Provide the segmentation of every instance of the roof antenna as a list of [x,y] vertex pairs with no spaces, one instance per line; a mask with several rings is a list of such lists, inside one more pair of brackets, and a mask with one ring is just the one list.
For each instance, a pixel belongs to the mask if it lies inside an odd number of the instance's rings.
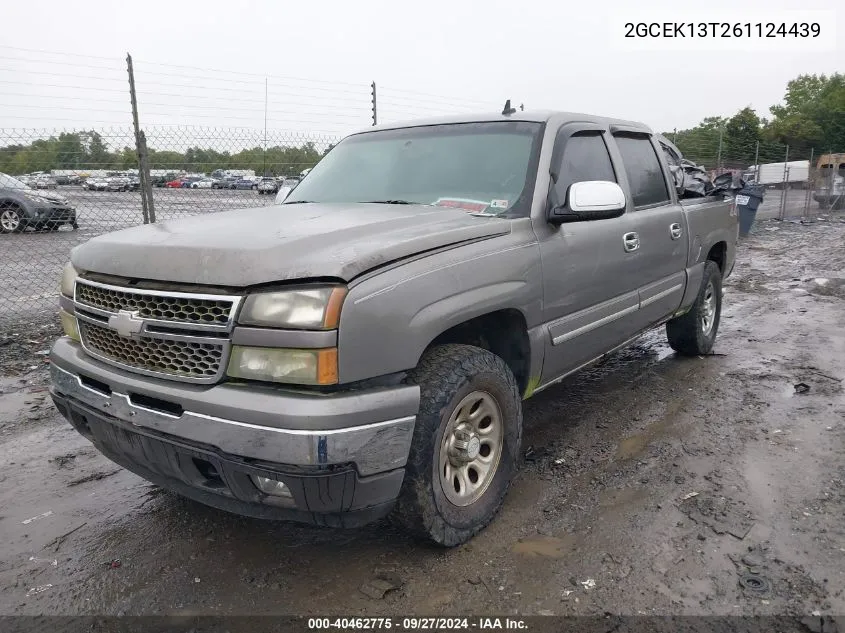
[[511,107],[511,101],[512,100],[508,99],[505,104],[501,115],[508,116],[512,114],[513,114],[517,111],[516,109]]

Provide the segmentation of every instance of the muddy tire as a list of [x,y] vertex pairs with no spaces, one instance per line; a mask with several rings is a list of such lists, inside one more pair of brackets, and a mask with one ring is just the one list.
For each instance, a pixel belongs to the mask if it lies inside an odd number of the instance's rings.
[[490,523],[499,509],[518,465],[522,435],[522,413],[520,393],[512,372],[502,359],[489,351],[474,346],[449,344],[435,347],[426,352],[419,364],[409,375],[409,382],[420,386],[421,401],[403,484],[392,518],[407,530],[418,536],[448,547],[464,543]]
[[689,311],[685,314],[669,321],[666,326],[667,338],[672,349],[683,355],[705,355],[711,352],[718,332],[722,303],[722,278],[720,269],[716,263],[708,260],[705,264],[703,277],[697,298]]
[[0,233],[15,233],[23,231],[26,225],[26,221],[20,208],[14,203],[4,202],[0,204]]

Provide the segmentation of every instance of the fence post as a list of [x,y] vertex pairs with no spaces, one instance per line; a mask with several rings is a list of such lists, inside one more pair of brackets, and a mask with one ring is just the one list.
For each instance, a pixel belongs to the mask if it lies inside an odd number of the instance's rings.
[[759,141],[760,140],[756,141],[755,151],[754,168],[754,172],[755,182],[759,184]]
[[723,127],[719,127],[719,136],[717,156],[717,163],[716,167],[717,175],[721,172],[721,159],[722,153],[723,131]]
[[145,149],[142,145],[142,133],[140,129],[134,77],[134,72],[131,55],[127,52],[127,68],[129,80],[130,94],[133,122],[139,166],[139,175],[143,222],[145,224],[151,223],[148,205],[147,190],[147,183],[149,180],[149,173],[145,166]]
[[[827,201],[825,206],[827,210],[832,210],[833,206],[833,196],[835,180],[835,175],[838,170],[836,168],[837,166],[834,160],[830,160],[830,180],[829,184]],[[832,158],[832,149],[829,149],[828,152],[829,157]]]
[[139,130],[139,172],[145,175],[141,178],[142,196],[142,204],[146,206],[147,217],[150,223],[156,223],[156,217],[149,166],[147,145],[144,130]]
[[789,168],[788,164],[789,148],[787,144],[785,151],[784,164],[784,170],[781,193],[779,216],[779,220],[785,220],[788,180]]
[[813,188],[813,166],[814,148],[811,148],[810,156],[808,164],[808,172],[806,186],[803,216],[805,218],[809,218],[810,214],[811,200],[811,196]]

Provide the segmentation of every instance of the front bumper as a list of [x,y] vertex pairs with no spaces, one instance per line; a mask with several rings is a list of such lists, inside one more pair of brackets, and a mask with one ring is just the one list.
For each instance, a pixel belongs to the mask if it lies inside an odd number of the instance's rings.
[[[78,344],[64,337],[55,344],[51,353],[51,393],[58,409],[80,433],[89,438],[108,458],[147,479],[198,501],[244,515],[348,526],[370,521],[389,512],[401,485],[419,403],[419,388],[408,386],[317,396],[255,386],[223,384],[207,387],[143,377],[109,367],[86,356]],[[288,506],[279,506],[279,499],[261,493],[249,477],[258,474],[285,482],[294,497]]]
[[51,222],[72,223],[76,221],[76,213],[75,208],[62,206],[44,206],[33,208],[28,215],[29,222]]

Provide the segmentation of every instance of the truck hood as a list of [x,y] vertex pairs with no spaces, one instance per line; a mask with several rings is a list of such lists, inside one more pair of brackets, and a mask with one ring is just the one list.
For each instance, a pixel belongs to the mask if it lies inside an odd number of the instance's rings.
[[75,267],[81,270],[132,278],[196,284],[240,287],[285,280],[319,278],[337,278],[347,281],[371,269],[421,252],[454,244],[509,233],[511,222],[502,219],[474,216],[461,210],[419,205],[353,204],[339,203],[323,204],[312,203],[243,209],[145,225],[98,236],[72,250],[71,259]]

